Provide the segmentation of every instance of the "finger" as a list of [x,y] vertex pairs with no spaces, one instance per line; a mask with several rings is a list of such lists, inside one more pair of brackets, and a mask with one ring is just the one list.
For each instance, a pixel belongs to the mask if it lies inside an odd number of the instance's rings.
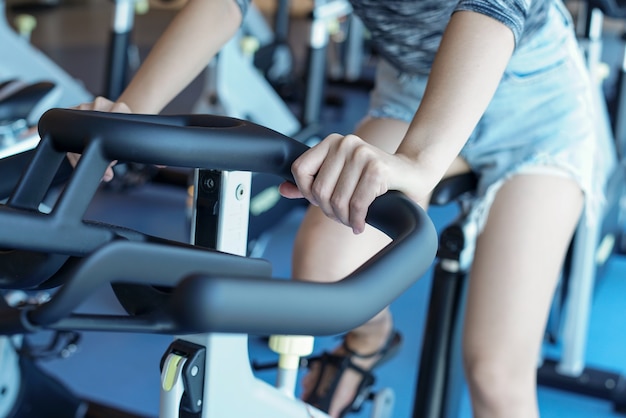
[[110,112],[124,113],[132,113],[130,107],[125,103],[121,102],[117,102],[112,105]]
[[301,198],[305,197],[294,183],[288,182],[284,182],[279,185],[279,192],[283,197],[291,199]]
[[93,103],[81,103],[80,105],[73,107],[73,109],[84,110],[92,110],[93,108]]
[[115,164],[119,161],[115,160],[110,163],[110,164],[105,171],[105,172],[102,178],[102,181],[107,182],[111,181],[114,177],[114,173],[113,166],[117,165]]
[[354,234],[360,234],[365,230],[366,218],[369,207],[376,198],[380,195],[372,185],[366,181],[360,181],[355,190],[350,202],[349,219],[348,224],[352,229]]
[[92,102],[82,103],[77,106],[72,107],[72,109],[85,110],[101,110],[106,111],[112,106],[112,102],[105,98],[101,96],[97,96]]
[[320,167],[329,152],[330,140],[337,133],[329,136],[327,138],[308,150],[295,160],[291,167],[295,182],[304,197],[312,203],[318,205],[312,193],[312,186]]
[[[360,169],[352,164],[352,158],[355,148],[359,147],[363,142],[359,137],[352,135],[348,135],[343,137],[339,136],[335,137],[330,141],[330,145],[327,157],[323,162],[315,179],[312,186],[312,192],[315,200],[326,215],[334,218],[340,221],[347,221],[346,215],[347,211],[341,211],[341,200],[347,202],[352,191],[349,185],[351,181],[354,185],[356,180],[351,180],[355,175],[358,179]],[[343,183],[348,186],[339,193],[336,192],[337,185],[340,178],[343,178]]]
[[342,165],[341,170],[334,186],[334,191],[329,203],[332,207],[332,211],[337,218],[345,225],[350,225],[351,208],[351,204],[355,190],[368,167],[379,158],[379,150],[356,136],[347,136],[341,144],[341,148],[338,153],[345,155],[345,161],[342,161]]
[[365,218],[369,206],[376,197],[387,190],[388,165],[383,160],[380,150],[364,142],[359,139],[353,146],[337,181],[331,202],[333,212],[340,222],[351,227],[355,233],[363,232],[365,225]]
[[364,164],[359,158],[354,158],[352,154],[349,159],[344,162],[340,173],[336,181],[332,195],[329,199],[330,210],[335,218],[345,225],[350,226],[350,203],[352,200],[354,192],[362,175]]
[[114,177],[114,172],[112,168],[113,167],[107,167],[107,168],[102,178],[102,181],[106,182],[110,182]]
[[75,167],[77,164],[80,158],[80,154],[71,153],[67,153],[66,156],[66,157],[72,166]]
[[112,101],[106,98],[101,96],[98,96],[94,99],[93,104],[93,110],[104,111],[109,111],[113,108],[114,104]]
[[311,186],[311,191],[313,199],[326,215],[339,220],[332,200],[336,193],[336,186],[339,179],[345,169],[344,159],[336,153],[330,152],[327,157],[323,162]]

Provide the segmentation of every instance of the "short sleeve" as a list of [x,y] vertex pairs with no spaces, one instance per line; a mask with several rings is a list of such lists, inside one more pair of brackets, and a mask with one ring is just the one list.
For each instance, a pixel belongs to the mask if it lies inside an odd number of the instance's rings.
[[245,16],[247,11],[250,4],[250,0],[234,0],[239,7],[243,16]]
[[521,37],[527,17],[529,16],[532,0],[460,0],[455,10],[458,11],[462,10],[480,13],[488,16],[501,22],[512,30],[517,45]]

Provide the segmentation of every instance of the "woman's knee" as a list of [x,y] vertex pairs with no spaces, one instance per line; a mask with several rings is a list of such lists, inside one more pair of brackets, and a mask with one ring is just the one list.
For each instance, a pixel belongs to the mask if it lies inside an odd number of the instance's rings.
[[317,207],[311,206],[308,210],[300,226],[294,243],[292,260],[293,266],[293,276],[298,279],[313,281],[330,282],[339,280],[352,272],[387,244],[390,240],[387,236],[371,227],[367,228],[363,234],[355,235],[350,228],[330,219]]
[[536,390],[535,382],[536,374],[536,359],[521,359],[517,356],[509,355],[503,350],[492,350],[487,347],[470,347],[466,345],[463,352],[464,368],[467,381],[473,401],[494,410],[510,409],[516,405],[527,405],[529,400],[534,399]]

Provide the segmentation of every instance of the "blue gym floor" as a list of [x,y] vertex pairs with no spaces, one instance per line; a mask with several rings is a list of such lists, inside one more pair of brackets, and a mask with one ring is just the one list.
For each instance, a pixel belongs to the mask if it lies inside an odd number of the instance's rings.
[[[79,395],[149,416],[157,416],[159,400],[159,362],[162,354],[172,340],[172,336],[85,332],[82,336],[78,351],[69,358],[43,361],[41,365],[64,382]],[[103,44],[107,35],[109,2],[86,1],[82,3],[38,12],[43,38],[32,38],[51,56],[94,91],[101,89],[102,69],[93,66],[103,65],[105,53]],[[187,241],[189,236],[189,227],[186,215],[186,191],[175,187],[151,184],[121,193],[101,190],[89,211],[90,219],[119,223],[149,234]],[[614,255],[605,274],[597,284],[590,325],[587,353],[588,365],[626,374],[626,256]],[[377,387],[391,387],[397,396],[394,417],[406,418],[411,416],[424,318],[431,277],[427,275],[392,304],[397,327],[404,335],[404,346],[398,356],[377,371]],[[577,395],[544,388],[539,388],[539,400],[542,417],[594,418],[617,417],[609,403]],[[295,208],[292,214],[271,229],[267,246],[262,255],[273,263],[276,276],[289,277],[291,245],[302,211]],[[326,108],[323,115],[326,131],[347,132],[357,119],[364,105],[364,92],[357,90],[344,95],[344,106]],[[147,46],[171,16],[171,12],[160,11],[139,17],[137,23],[137,40]],[[122,312],[119,305],[109,288],[103,288],[80,308],[87,311]],[[250,338],[251,359],[262,362],[275,360],[261,338]],[[432,208],[430,213],[438,228],[443,227],[455,214],[455,207]],[[338,341],[334,336],[316,340],[316,351],[334,346]],[[183,97],[176,100],[168,110],[183,113],[190,102]],[[89,22],[90,30],[100,30],[95,35],[82,26],[71,34],[71,21]],[[466,396],[460,417],[472,416]],[[270,371],[259,375],[270,382],[274,378]],[[366,409],[355,416],[366,417],[369,413]],[[92,20],[85,20],[85,13],[92,13]],[[558,352],[558,346],[549,350]]]

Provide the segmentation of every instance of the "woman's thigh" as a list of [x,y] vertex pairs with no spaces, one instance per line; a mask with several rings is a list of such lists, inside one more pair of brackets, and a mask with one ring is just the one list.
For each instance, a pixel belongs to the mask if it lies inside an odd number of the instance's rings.
[[532,372],[537,361],[549,309],[564,258],[584,205],[584,198],[579,184],[568,176],[542,173],[517,175],[505,182],[495,195],[483,230],[478,239],[470,277],[467,306],[464,343],[467,358],[493,362]]

